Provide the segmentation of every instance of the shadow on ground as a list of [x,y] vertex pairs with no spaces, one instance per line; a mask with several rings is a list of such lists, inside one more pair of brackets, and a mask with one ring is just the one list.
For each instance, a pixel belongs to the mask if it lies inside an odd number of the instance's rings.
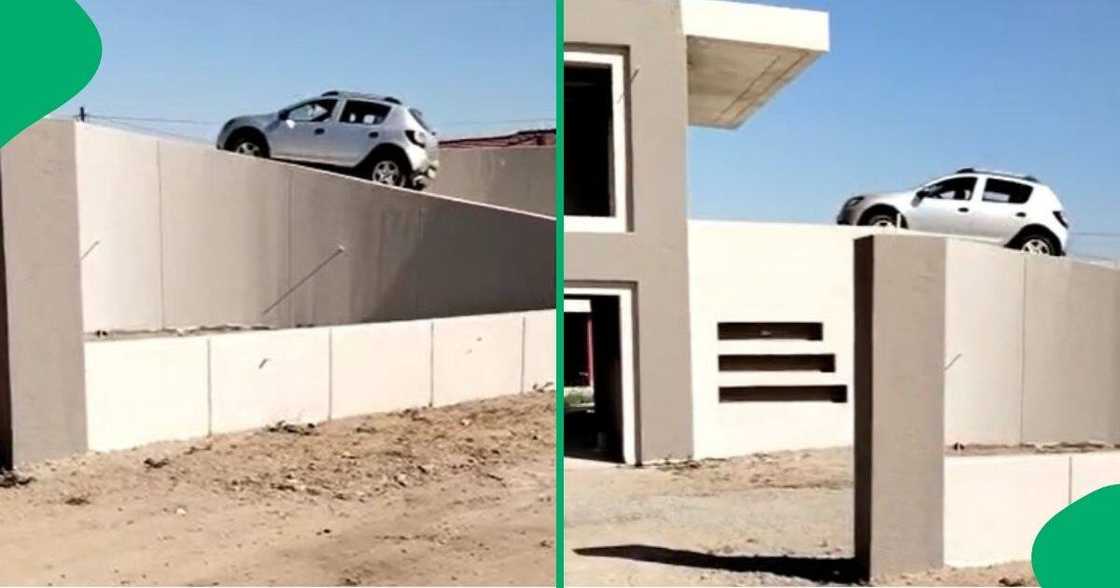
[[647,545],[616,545],[573,549],[575,553],[582,556],[619,558],[645,562],[745,573],[766,573],[790,577],[798,577],[817,583],[860,583],[862,579],[854,559],[844,558],[750,555],[719,555]]

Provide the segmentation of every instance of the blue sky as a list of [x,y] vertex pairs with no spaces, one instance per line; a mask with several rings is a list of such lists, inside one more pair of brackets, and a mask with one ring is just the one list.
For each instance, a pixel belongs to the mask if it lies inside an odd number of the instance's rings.
[[398,96],[421,109],[442,136],[459,136],[555,125],[555,9],[552,0],[299,0],[78,0],[101,32],[104,49],[100,69],[88,87],[54,114],[74,114],[81,104],[92,114],[205,121],[219,124],[180,124],[132,123],[212,141],[222,121],[239,114],[266,112],[329,89],[347,89]]
[[[832,49],[736,131],[692,128],[689,133],[690,216],[697,218],[730,218],[768,221],[831,222],[844,197],[863,191],[901,189],[964,166],[975,165],[1031,173],[1054,186],[1079,232],[1120,232],[1120,68],[1115,66],[1120,54],[1120,2],[1109,0],[971,0],[781,0],[770,4],[829,11]],[[1076,253],[1120,257],[1120,240],[1075,236],[1071,242]]]

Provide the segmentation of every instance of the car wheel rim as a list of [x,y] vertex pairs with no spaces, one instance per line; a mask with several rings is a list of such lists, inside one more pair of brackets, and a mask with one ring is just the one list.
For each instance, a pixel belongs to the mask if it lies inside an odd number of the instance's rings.
[[401,175],[400,167],[393,161],[386,160],[379,162],[374,166],[372,176],[373,181],[383,184],[392,185],[398,185]]
[[257,157],[261,156],[261,150],[259,146],[250,142],[243,142],[238,144],[235,150],[236,153]]
[[892,220],[885,217],[878,217],[872,222],[872,226],[877,227],[881,227],[892,228],[896,226]]
[[1050,246],[1045,240],[1037,238],[1027,239],[1022,246],[1022,251],[1032,254],[1046,255],[1050,255]]

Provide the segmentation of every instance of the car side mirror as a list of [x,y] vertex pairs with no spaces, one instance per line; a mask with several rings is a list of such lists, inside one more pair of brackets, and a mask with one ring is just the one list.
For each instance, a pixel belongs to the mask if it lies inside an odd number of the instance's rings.
[[288,110],[282,110],[278,112],[278,120],[284,121],[289,119],[288,118],[290,113]]
[[918,200],[923,199],[929,196],[930,192],[927,188],[922,188],[917,191],[915,195]]

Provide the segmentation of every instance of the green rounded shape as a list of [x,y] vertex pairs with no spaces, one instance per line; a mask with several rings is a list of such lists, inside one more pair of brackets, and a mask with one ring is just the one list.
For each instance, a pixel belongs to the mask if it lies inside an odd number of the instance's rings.
[[0,3],[0,82],[4,89],[0,94],[0,147],[24,130],[56,109],[79,92],[91,80],[101,61],[102,45],[97,29],[82,8],[73,0],[5,0]]
[[1036,536],[1032,549],[1031,564],[1040,585],[1045,588],[1058,588],[1092,586],[1120,586],[1120,484],[1099,489],[1072,503],[1051,518]]

